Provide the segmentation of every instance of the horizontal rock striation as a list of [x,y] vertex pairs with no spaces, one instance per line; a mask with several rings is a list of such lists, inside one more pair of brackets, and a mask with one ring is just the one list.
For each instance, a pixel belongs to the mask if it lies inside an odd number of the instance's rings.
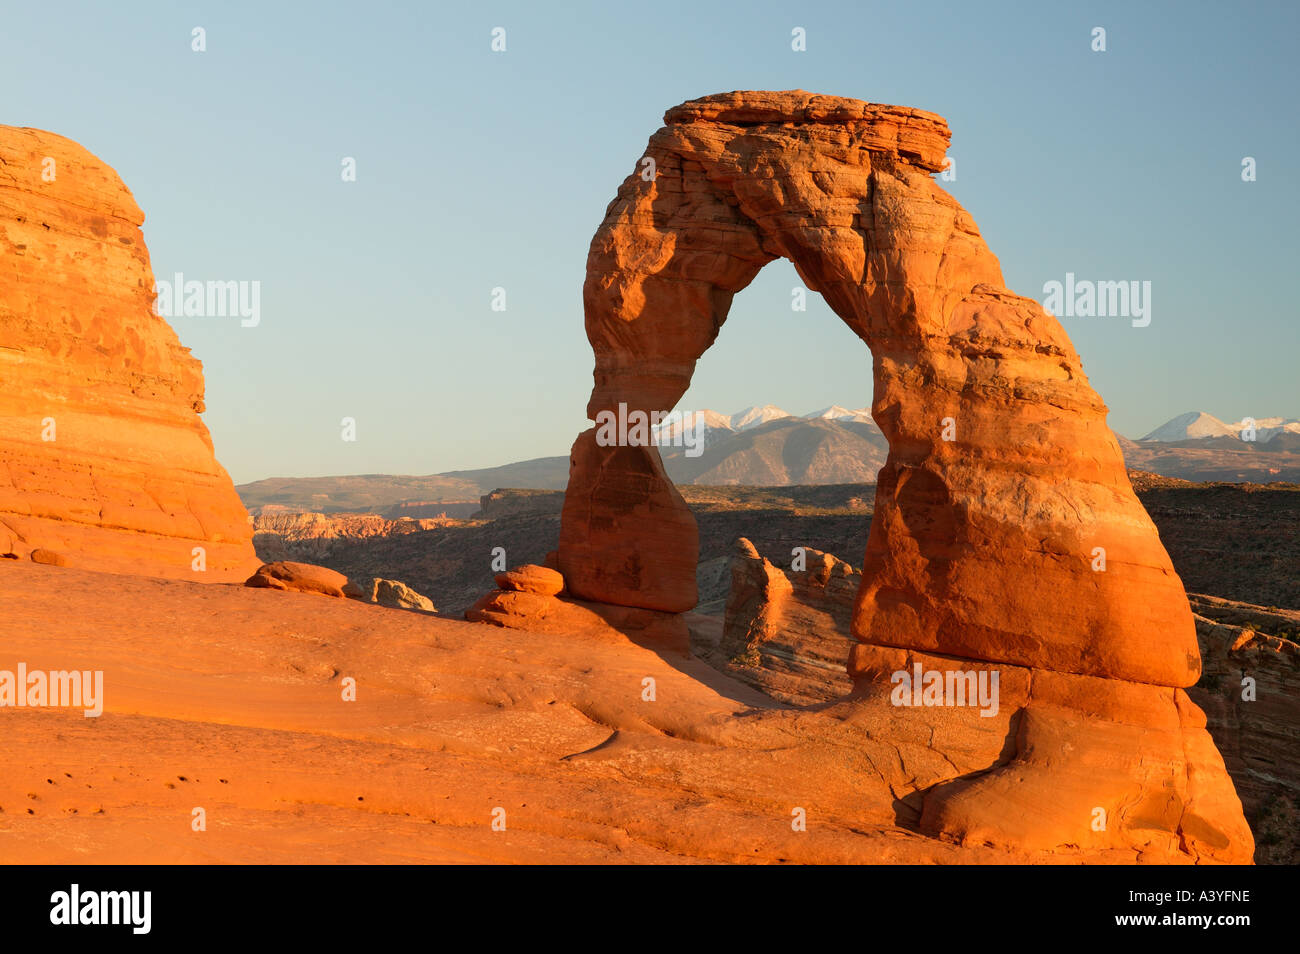
[[0,126],[0,379],[0,551],[24,553],[43,546],[67,555],[72,566],[207,581],[240,580],[257,567],[247,515],[225,470],[217,463],[209,434],[199,415],[204,410],[202,366],[152,308],[154,281],[142,233],[143,214],[115,172],[73,141],[39,130]]

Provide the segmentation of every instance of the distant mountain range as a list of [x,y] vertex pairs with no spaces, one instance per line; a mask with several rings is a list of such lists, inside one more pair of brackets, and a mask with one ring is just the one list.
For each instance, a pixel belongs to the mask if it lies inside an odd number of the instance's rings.
[[1300,434],[1300,419],[1274,417],[1254,419],[1246,418],[1232,424],[1228,424],[1205,412],[1195,411],[1177,416],[1143,437],[1141,441],[1173,442],[1220,437],[1228,437],[1240,440],[1254,440],[1265,444],[1279,434]]
[[832,421],[840,423],[861,423],[879,432],[868,408],[851,410],[835,405],[801,416],[794,416],[772,404],[759,407],[749,407],[730,416],[710,409],[686,412],[679,418],[672,418],[652,431],[657,442],[667,451],[678,439],[683,430],[690,432],[697,427],[702,427],[704,434],[703,446],[708,447],[730,436],[752,430],[776,421],[788,424],[806,421]]
[[[873,482],[888,453],[888,443],[867,410],[833,406],[799,417],[767,404],[728,415],[706,409],[667,422],[655,431],[666,471],[677,484],[771,486]],[[380,513],[391,519],[402,517],[467,516],[477,509],[479,497],[501,487],[561,490],[567,483],[569,458],[558,455],[494,467],[424,476],[366,475],[307,478],[271,478],[236,487],[250,512],[302,511]],[[1254,440],[1241,439],[1249,420],[1228,424],[1202,411],[1177,416],[1137,441],[1118,437],[1128,468],[1186,480],[1264,483],[1276,481],[1300,482],[1300,421],[1293,418],[1256,418]],[[703,453],[688,457],[684,446],[670,446],[682,426],[694,427],[698,418],[704,423]]]
[[703,454],[691,458],[683,447],[661,446],[660,450],[668,476],[677,484],[776,486],[873,482],[888,453],[888,443],[874,421],[856,419],[847,411],[843,417],[815,416],[802,417],[784,416],[732,431],[719,428],[706,431]]

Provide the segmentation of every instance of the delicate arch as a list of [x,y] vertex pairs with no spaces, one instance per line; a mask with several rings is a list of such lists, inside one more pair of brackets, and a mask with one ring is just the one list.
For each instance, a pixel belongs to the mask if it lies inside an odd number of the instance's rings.
[[[797,92],[723,94],[670,109],[647,149],[657,175],[643,178],[644,163],[620,187],[591,245],[584,288],[585,327],[596,358],[589,417],[605,410],[669,411],[685,393],[698,359],[716,338],[733,298],[768,261],[784,256],[872,351],[874,375],[873,415],[889,442],[890,454],[880,476],[853,632],[864,643],[1169,686],[1193,685],[1201,668],[1190,609],[1154,526],[1132,492],[1117,441],[1105,424],[1106,407],[1089,385],[1063,328],[1037,302],[1010,293],[972,218],[930,176],[941,169],[948,138],[946,122],[928,112]],[[676,613],[695,606],[698,540],[693,517],[666,476],[655,447],[601,447],[590,429],[575,441],[562,520],[559,565],[574,596]],[[1106,571],[1092,569],[1096,547],[1106,551]]]

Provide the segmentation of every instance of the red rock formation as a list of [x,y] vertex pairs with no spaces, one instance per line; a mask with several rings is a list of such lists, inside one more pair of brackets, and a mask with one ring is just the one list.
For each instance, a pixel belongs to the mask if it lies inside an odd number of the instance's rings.
[[698,554],[698,531],[693,517],[677,489],[665,475],[657,447],[599,447],[594,430],[578,436],[571,453],[571,474],[563,505],[558,567],[566,578],[580,580],[579,588],[570,587],[574,595],[591,600],[667,612],[683,612],[695,607],[698,597],[695,567]]
[[364,585],[350,581],[341,587],[342,592],[346,597],[362,602],[373,603],[391,608],[414,610],[430,613],[437,613],[435,605],[429,598],[417,592],[401,581],[372,577]]
[[[592,242],[584,294],[587,331],[597,358],[589,416],[619,408],[667,412],[684,394],[699,356],[713,343],[733,297],[773,258],[785,256],[876,355],[873,414],[891,444],[890,458],[882,472],[855,626],[865,641],[1172,686],[1192,685],[1199,674],[1191,615],[1166,553],[1128,483],[1117,443],[1062,326],[1035,301],[1011,294],[970,216],[930,178],[942,165],[948,127],[934,114],[799,92],[716,95],[672,109],[645,152],[656,162],[653,181],[635,172],[625,181]],[[598,447],[590,432],[575,445],[560,551],[561,568],[577,596],[662,610],[689,610],[694,592],[691,515],[662,474],[656,448]],[[1095,546],[1106,549],[1106,572],[1092,571]]]
[[154,281],[141,229],[143,214],[114,171],[77,144],[48,132],[0,126],[0,407],[0,549],[24,553],[43,547],[65,554],[74,567],[209,581],[240,580],[256,567],[247,515],[226,472],[216,461],[208,432],[198,415],[204,410],[201,366],[152,308]]
[[260,566],[256,572],[245,581],[245,586],[317,594],[341,599],[348,596],[349,581],[345,575],[322,566],[290,561],[278,561]]
[[495,576],[495,581],[500,589],[510,591],[534,593],[544,596],[558,595],[564,588],[564,577],[557,571],[549,567],[526,564]]
[[[1181,691],[1201,673],[1196,634],[1186,597],[1154,527],[1129,485],[1118,443],[1062,326],[1035,301],[1010,293],[971,216],[930,177],[941,167],[949,133],[943,119],[928,112],[795,92],[730,92],[673,108],[613,201],[591,245],[584,288],[586,328],[596,359],[589,417],[648,415],[672,409],[688,388],[696,362],[716,338],[733,298],[768,261],[784,256],[870,349],[874,358],[874,418],[889,441],[851,627],[859,641],[849,661],[870,731],[912,734],[940,758],[927,782],[906,771],[890,782],[898,797],[925,796],[918,817],[925,830],[962,840],[1042,847],[1081,845],[1248,861],[1251,841],[1235,793],[1196,708]],[[654,446],[604,446],[593,429],[574,443],[557,562],[574,597],[658,611],[684,612],[695,604],[696,531],[690,512],[666,477]],[[1004,716],[969,724],[981,741],[957,774],[934,725],[952,722],[951,710],[891,708],[889,675],[922,659],[932,668],[1003,672]],[[1110,821],[1095,830],[1098,808]]]
[[803,570],[786,570],[762,558],[748,538],[738,539],[730,563],[730,583],[717,661],[728,673],[754,685],[781,701],[804,705],[841,698],[853,689],[843,663],[853,642],[850,632],[851,609],[862,578],[859,572],[833,555],[805,547],[806,565]]
[[[1206,665],[1201,682],[1187,693],[1209,717],[1206,723],[1180,694],[1156,687],[1001,666],[1001,695],[994,733],[968,719],[949,718],[942,739],[942,750],[985,765],[1004,761],[1031,740],[1039,744],[1046,713],[1089,721],[1088,746],[1080,748],[1075,738],[1052,783],[1071,797],[1096,789],[1081,783],[1077,771],[1115,775],[1115,765],[1125,765],[1111,806],[1123,802],[1119,815],[1145,816],[1144,799],[1156,804],[1169,789],[1186,805],[1192,775],[1215,777],[1220,758],[1199,730],[1207,730],[1220,750],[1253,827],[1276,828],[1261,860],[1292,862],[1296,767],[1293,743],[1295,679],[1300,663],[1294,642],[1197,617],[1197,631]],[[860,577],[853,568],[829,555],[809,550],[806,570],[792,571],[773,565],[741,538],[731,559],[731,585],[716,666],[778,699],[802,705],[834,702],[847,692],[843,667],[837,676],[829,664],[852,651],[852,596]],[[944,830],[967,826],[952,819],[948,796],[962,787],[944,785],[960,775],[952,766],[934,765],[916,785],[903,778],[890,781],[904,790],[902,815],[912,826]],[[874,670],[876,686],[866,679],[859,701],[884,694],[890,676],[924,658],[936,669],[969,668],[971,662],[865,647],[856,653],[862,674]],[[1193,605],[1241,623],[1293,628],[1300,615],[1193,595]],[[1023,847],[1051,840],[1050,820],[1041,834],[1022,830],[1010,839],[1002,828],[979,833],[986,841]],[[1241,679],[1248,674],[1254,679],[1258,701],[1243,702]],[[1180,758],[1169,737],[1176,723],[1179,737],[1194,739]],[[1062,706],[1050,696],[1073,684],[1077,695]],[[1017,800],[1016,813],[1035,812],[1033,801]],[[1007,733],[1018,737],[1015,751],[1003,753]],[[988,793],[977,791],[966,799],[981,802]],[[1090,826],[1084,842],[1099,844]],[[1211,786],[1223,796],[1232,795],[1225,785]],[[1021,760],[1021,770],[1042,757]],[[1109,709],[1097,700],[1110,697]]]
[[606,603],[575,600],[565,594],[564,576],[551,567],[525,564],[494,576],[498,588],[482,597],[464,613],[466,620],[503,627],[568,636],[576,634],[620,641],[630,639],[637,644],[689,656],[690,632],[683,615]]
[[33,563],[56,566],[65,566],[69,565],[66,557],[59,553],[42,548],[38,548],[31,551],[29,556]]
[[625,643],[629,640],[641,646],[688,656],[690,651],[689,631],[683,615],[597,602],[590,602],[532,592],[509,589],[498,589],[488,593],[464,613],[467,621],[566,637],[578,636]]

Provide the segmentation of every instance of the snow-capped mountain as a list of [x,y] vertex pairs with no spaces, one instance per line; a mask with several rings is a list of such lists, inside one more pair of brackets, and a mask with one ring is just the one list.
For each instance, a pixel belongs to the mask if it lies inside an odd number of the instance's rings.
[[802,421],[825,421],[842,424],[867,425],[872,431],[879,432],[868,408],[848,409],[837,404],[800,416],[793,415],[773,405],[746,408],[733,414],[725,414],[709,409],[685,412],[669,416],[657,427],[652,429],[655,441],[661,446],[680,444],[683,430],[690,436],[697,426],[702,428],[702,445],[709,449],[727,438],[753,430],[776,421],[787,421],[792,424]]
[[1300,419],[1276,417],[1245,419],[1229,424],[1205,412],[1188,412],[1172,419],[1143,437],[1142,441],[1172,442],[1217,437],[1230,437],[1240,439],[1249,426],[1253,425],[1256,442],[1266,442],[1279,433],[1300,433]]
[[[740,433],[777,420],[798,418],[773,404],[746,408],[733,414],[725,414],[709,409],[685,412],[676,416],[670,416],[653,431],[661,439],[675,438],[682,430],[704,426],[706,444],[712,431],[714,439],[726,433]],[[822,419],[836,421],[850,421],[875,425],[868,408],[848,409],[838,405],[832,406],[797,417],[806,420]]]
[[870,408],[862,408],[850,410],[838,405],[833,405],[827,408],[804,415],[804,419],[824,419],[841,421],[850,420],[861,423],[874,424]]
[[730,416],[730,425],[733,431],[743,431],[769,422],[773,420],[794,416],[774,405],[766,405],[759,407],[750,407]]
[[707,409],[670,414],[661,425],[652,429],[656,440],[662,444],[675,440],[684,429],[689,432],[696,427],[702,427],[705,447],[722,436],[748,430],[775,420],[794,417],[787,412],[770,404],[760,407],[751,407],[730,415]]
[[[1267,442],[1278,434],[1287,433],[1300,434],[1300,420],[1293,418],[1270,417],[1254,419],[1254,425],[1257,435],[1257,440]],[[1244,419],[1231,426],[1237,429],[1238,437],[1246,425]]]
[[681,443],[680,437],[681,433],[694,434],[697,427],[702,429],[703,446],[708,447],[720,437],[735,432],[732,423],[733,416],[724,414],[708,409],[686,412],[682,414],[672,413],[659,425],[651,429],[654,441],[662,446]]

